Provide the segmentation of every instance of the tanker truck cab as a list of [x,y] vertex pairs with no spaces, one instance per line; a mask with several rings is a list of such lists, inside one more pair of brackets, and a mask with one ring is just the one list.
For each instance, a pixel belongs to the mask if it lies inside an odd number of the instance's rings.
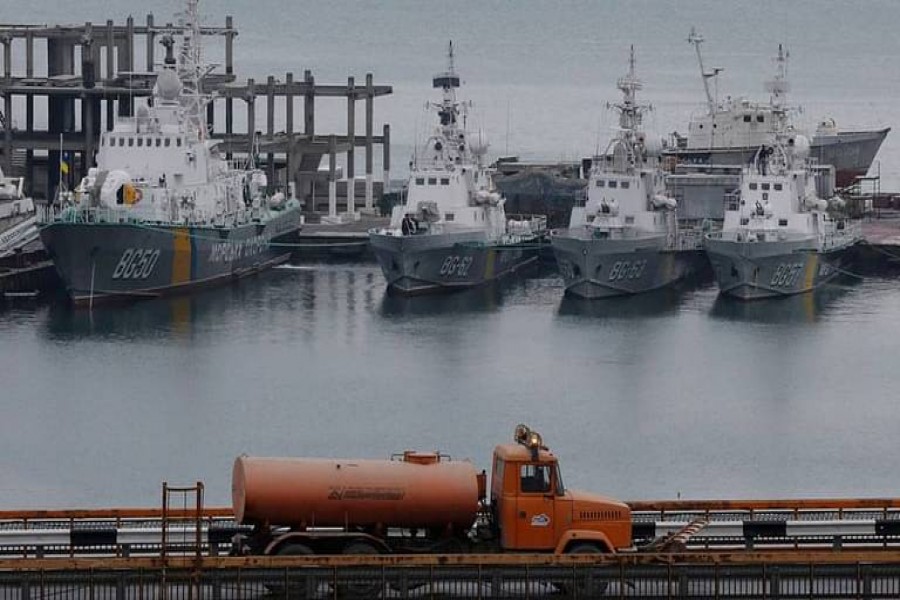
[[495,446],[491,484],[491,504],[494,520],[499,530],[501,547],[505,551],[522,551],[567,553],[572,552],[613,552],[631,547],[631,512],[626,504],[610,498],[566,489],[563,483],[558,460],[543,443],[540,434],[520,424],[515,431],[515,443]]

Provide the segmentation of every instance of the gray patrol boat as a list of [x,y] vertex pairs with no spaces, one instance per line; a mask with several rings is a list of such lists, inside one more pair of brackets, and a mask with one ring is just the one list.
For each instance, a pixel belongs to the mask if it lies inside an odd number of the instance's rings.
[[847,251],[861,239],[860,222],[842,217],[843,201],[836,195],[826,201],[817,194],[816,177],[808,162],[809,142],[803,135],[778,134],[775,145],[760,147],[751,165],[744,170],[739,194],[728,200],[722,231],[706,235],[705,244],[721,293],[746,300],[784,296],[812,290],[838,275]]
[[539,242],[546,228],[546,218],[542,216],[508,219],[504,207],[505,200],[493,185],[492,172],[485,164],[487,146],[482,132],[472,133],[466,129],[469,103],[458,101],[456,95],[460,80],[454,69],[453,47],[450,43],[448,71],[433,77],[433,87],[442,90],[441,102],[428,104],[429,108],[436,111],[439,121],[423,148],[417,149],[412,162],[404,203],[394,207],[389,227],[369,231],[370,244],[380,264],[390,290],[405,294],[409,294],[467,288],[501,277],[538,258]]
[[588,183],[587,200],[584,207],[573,207],[569,228],[552,232],[551,242],[567,293],[584,298],[601,298],[646,292],[672,284],[703,265],[702,238],[698,230],[679,228],[676,212],[676,201],[665,193],[665,176],[660,163],[662,143],[645,135],[641,128],[643,115],[648,107],[636,103],[635,94],[643,86],[635,75],[634,51],[632,46],[628,74],[616,82],[624,96],[623,101],[612,106],[619,112],[619,129],[604,153],[593,160]]
[[211,98],[201,90],[201,81],[207,70],[201,63],[198,0],[187,0],[178,61],[173,54],[174,37],[166,34],[162,40],[167,49],[165,65],[156,79],[151,105],[138,107],[137,116],[120,119],[112,130],[101,135],[96,167],[91,168],[76,190],[63,195],[66,206],[60,210],[47,210],[40,216],[40,236],[75,304],[91,304],[100,300],[153,298],[232,280],[286,261],[291,253],[287,244],[278,244],[296,234],[303,222],[299,203],[280,194],[268,195],[264,171],[233,166],[206,135],[205,114]]

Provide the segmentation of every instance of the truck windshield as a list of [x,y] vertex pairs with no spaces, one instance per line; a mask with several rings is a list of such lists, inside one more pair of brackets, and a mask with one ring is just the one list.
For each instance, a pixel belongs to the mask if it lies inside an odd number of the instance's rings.
[[525,464],[521,466],[520,475],[520,481],[521,491],[527,493],[543,493],[550,492],[552,487],[551,478],[551,467],[548,465]]

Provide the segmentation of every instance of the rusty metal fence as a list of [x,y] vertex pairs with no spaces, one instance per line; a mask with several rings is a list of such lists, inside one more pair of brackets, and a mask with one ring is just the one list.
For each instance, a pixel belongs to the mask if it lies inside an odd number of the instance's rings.
[[355,566],[261,568],[253,567],[200,569],[176,568],[33,570],[0,572],[0,600],[150,600],[232,600],[264,598],[275,600],[327,598],[416,598],[429,599],[460,598],[495,599],[585,598],[706,599],[730,598],[755,599],[864,599],[900,598],[900,564],[835,564],[831,565],[774,564],[740,565],[645,564],[538,566],[479,565]]

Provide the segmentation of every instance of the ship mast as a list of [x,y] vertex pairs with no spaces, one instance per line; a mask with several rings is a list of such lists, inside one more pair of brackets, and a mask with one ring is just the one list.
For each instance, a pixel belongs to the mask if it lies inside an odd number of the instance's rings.
[[204,95],[202,89],[202,79],[205,73],[201,73],[202,66],[201,43],[201,30],[199,12],[199,0],[186,0],[186,10],[181,14],[180,25],[183,38],[178,67],[178,75],[183,87],[182,100],[190,128],[194,130],[201,141],[206,138],[206,129],[203,113],[208,100]]
[[623,93],[624,98],[622,103],[613,105],[620,111],[619,124],[622,129],[632,132],[639,129],[642,121],[642,116],[645,106],[640,106],[636,104],[636,91],[642,89],[643,85],[641,81],[636,77],[635,70],[635,62],[634,46],[632,45],[630,49],[629,66],[629,71],[627,75],[618,79],[617,86]]
[[455,71],[453,44],[450,40],[448,50],[448,67],[446,72],[435,75],[433,79],[433,88],[442,88],[442,103],[432,105],[437,109],[442,127],[447,135],[457,127],[457,118],[460,112],[460,108],[456,98],[456,89],[460,84],[459,77]]
[[703,36],[697,32],[693,26],[687,39],[690,44],[694,45],[696,52],[701,74],[701,78],[704,86],[704,90],[706,95],[709,114],[714,115],[716,111],[716,103],[710,90],[709,83],[709,79],[717,76],[722,70],[721,68],[713,68],[713,70],[707,72],[704,68],[700,46],[704,41]]
[[776,64],[776,73],[774,79],[770,80],[766,82],[766,89],[771,95],[771,104],[778,109],[784,109],[786,106],[786,96],[790,89],[789,81],[787,79],[787,63],[789,56],[789,52],[784,49],[782,44],[778,45],[778,53],[774,60]]

